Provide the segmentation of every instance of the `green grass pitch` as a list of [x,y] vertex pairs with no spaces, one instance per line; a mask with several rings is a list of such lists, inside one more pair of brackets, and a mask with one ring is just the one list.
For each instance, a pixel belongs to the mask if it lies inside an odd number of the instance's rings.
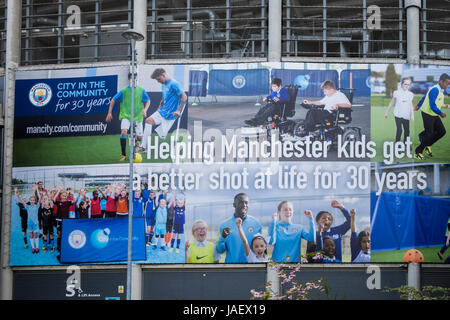
[[[371,254],[371,263],[377,262],[381,263],[384,262],[399,263],[403,262],[403,257],[407,250],[408,249],[385,251],[373,252]],[[417,249],[424,255],[424,263],[443,263],[450,254],[450,249],[445,252],[443,260],[440,260],[437,254],[441,247],[433,247],[421,248]]]
[[[376,143],[376,157],[372,158],[372,161],[383,161],[383,145],[385,141],[395,141],[396,128],[393,113],[393,108],[391,108],[388,119],[384,118],[386,107],[389,103],[390,99],[380,96],[372,96],[371,119],[371,140]],[[432,146],[433,157],[431,158],[424,154],[425,158],[424,162],[437,162],[446,163],[450,162],[450,109],[442,109],[449,116],[441,119],[447,131],[446,135],[438,141]],[[421,112],[419,111],[414,112],[415,120],[410,122],[410,135],[413,143],[412,146],[412,154],[414,154],[414,149],[420,144],[418,137],[419,133],[423,131],[423,124]],[[396,158],[395,161],[410,162],[414,161],[416,162],[420,161],[414,158],[411,159],[406,157],[400,158]],[[416,95],[413,101],[414,104],[420,100],[421,96]],[[450,103],[450,99],[446,97],[445,103]]]
[[[87,165],[106,164],[115,164],[128,163],[128,160],[119,162],[121,156],[120,135],[105,135],[103,136],[91,136],[69,137],[18,139],[14,139],[13,154],[13,167],[41,166]],[[171,162],[170,158],[166,160],[156,159],[147,159],[147,154],[142,154],[143,163]],[[129,151],[128,138],[126,151],[128,159]],[[170,141],[170,135],[168,135],[165,141]]]

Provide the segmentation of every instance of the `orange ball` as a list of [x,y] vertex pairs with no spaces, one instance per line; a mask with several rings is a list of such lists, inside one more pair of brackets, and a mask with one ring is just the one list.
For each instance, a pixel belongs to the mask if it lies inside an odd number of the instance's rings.
[[424,257],[422,253],[419,250],[415,249],[410,249],[404,254],[403,261],[406,263],[423,263],[424,261]]

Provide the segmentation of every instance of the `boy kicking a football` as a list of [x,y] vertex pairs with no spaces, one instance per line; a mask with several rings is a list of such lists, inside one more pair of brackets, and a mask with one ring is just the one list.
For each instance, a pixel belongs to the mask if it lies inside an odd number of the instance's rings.
[[[128,76],[129,81],[129,85],[118,92],[111,100],[106,118],[106,122],[111,122],[113,118],[112,111],[116,102],[120,103],[120,109],[119,120],[121,120],[121,128],[120,143],[122,155],[119,161],[126,161],[126,141],[131,122],[131,87],[132,75],[130,72]],[[145,90],[141,87],[135,84],[134,89],[134,121],[136,125],[136,135],[138,141],[142,140],[143,132],[143,120],[147,115],[147,111],[150,105],[150,99]],[[136,76],[134,81],[137,81]]]

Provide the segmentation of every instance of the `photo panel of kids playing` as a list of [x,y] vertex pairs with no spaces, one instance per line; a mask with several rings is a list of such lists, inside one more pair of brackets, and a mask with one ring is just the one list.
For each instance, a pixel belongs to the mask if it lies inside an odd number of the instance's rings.
[[295,262],[313,263],[370,262],[370,199],[369,164],[361,162],[340,163],[320,162],[266,162],[268,163],[224,164],[205,165],[200,163],[178,164],[137,164],[134,169],[133,190],[128,187],[128,165],[106,166],[70,167],[45,167],[38,171],[28,168],[14,168],[13,175],[15,180],[12,213],[11,250],[11,264],[16,266],[29,265],[56,265],[68,263],[124,263],[127,258],[127,233],[130,192],[133,200],[133,261],[141,263],[222,263]]
[[242,164],[216,164],[208,166],[190,165],[191,172],[202,173],[197,189],[186,192],[189,201],[186,206],[186,263],[227,263],[296,262],[311,263],[370,262],[370,224],[368,206],[370,206],[370,181],[354,181],[356,175],[362,174],[368,180],[370,167],[368,163],[341,163],[333,164],[325,162],[278,162],[276,163]]
[[13,169],[14,180],[11,219],[11,265],[18,266],[41,265],[57,265],[71,263],[123,263],[127,261],[128,233],[128,218],[130,214],[130,195],[132,200],[133,231],[132,246],[132,260],[137,263],[185,263],[185,240],[186,196],[184,190],[150,188],[148,182],[148,167],[136,164],[134,170],[133,188],[129,187],[129,165],[114,165],[55,167],[41,167],[39,171],[31,167]]
[[209,130],[217,130],[224,134],[228,130],[239,136],[263,139],[279,141],[283,143],[296,143],[303,146],[315,144],[316,151],[314,155],[305,149],[303,153],[281,156],[282,161],[314,160],[329,161],[369,161],[371,154],[367,153],[357,154],[351,151],[351,144],[358,142],[364,144],[370,140],[370,64],[349,65],[312,63],[284,63],[266,63],[239,65],[234,64],[188,65],[190,86],[189,95],[191,103],[189,110],[188,129],[192,136],[194,131],[205,132]]
[[[450,104],[450,67],[445,66],[400,64],[371,64],[371,137],[376,144],[377,154],[371,161],[382,161],[386,159],[390,164],[396,161],[407,162],[425,162],[446,163],[450,162],[449,136],[446,132],[450,121],[447,115]],[[391,153],[388,157],[384,156],[386,148],[393,148],[394,142],[400,151],[395,154]]]

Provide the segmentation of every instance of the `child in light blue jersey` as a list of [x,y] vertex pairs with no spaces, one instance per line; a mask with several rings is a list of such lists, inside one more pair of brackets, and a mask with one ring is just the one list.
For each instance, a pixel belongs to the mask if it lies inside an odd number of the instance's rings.
[[15,192],[15,199],[17,204],[22,204],[18,206],[23,208],[27,211],[28,215],[27,227],[27,231],[29,235],[32,252],[34,254],[39,252],[39,231],[38,212],[40,207],[37,203],[36,196],[30,196],[29,201],[30,202],[26,202],[26,196],[20,197],[19,192],[16,187]]
[[[314,241],[314,223],[311,210],[305,210],[304,213],[309,220],[309,228],[308,232],[301,224],[293,224],[291,221],[294,213],[292,201],[285,200],[278,205],[277,212],[272,215],[272,221],[268,231],[271,238],[269,244],[274,246],[272,257],[273,261],[278,262],[299,262],[301,253],[301,240],[302,238],[308,241]],[[280,221],[277,224],[277,219],[279,217]]]
[[161,199],[159,202],[159,205],[156,211],[155,222],[154,234],[156,239],[156,244],[153,248],[153,249],[157,249],[159,243],[159,239],[161,239],[161,250],[165,250],[167,244],[165,241],[166,226],[167,218],[167,203],[165,199]]

